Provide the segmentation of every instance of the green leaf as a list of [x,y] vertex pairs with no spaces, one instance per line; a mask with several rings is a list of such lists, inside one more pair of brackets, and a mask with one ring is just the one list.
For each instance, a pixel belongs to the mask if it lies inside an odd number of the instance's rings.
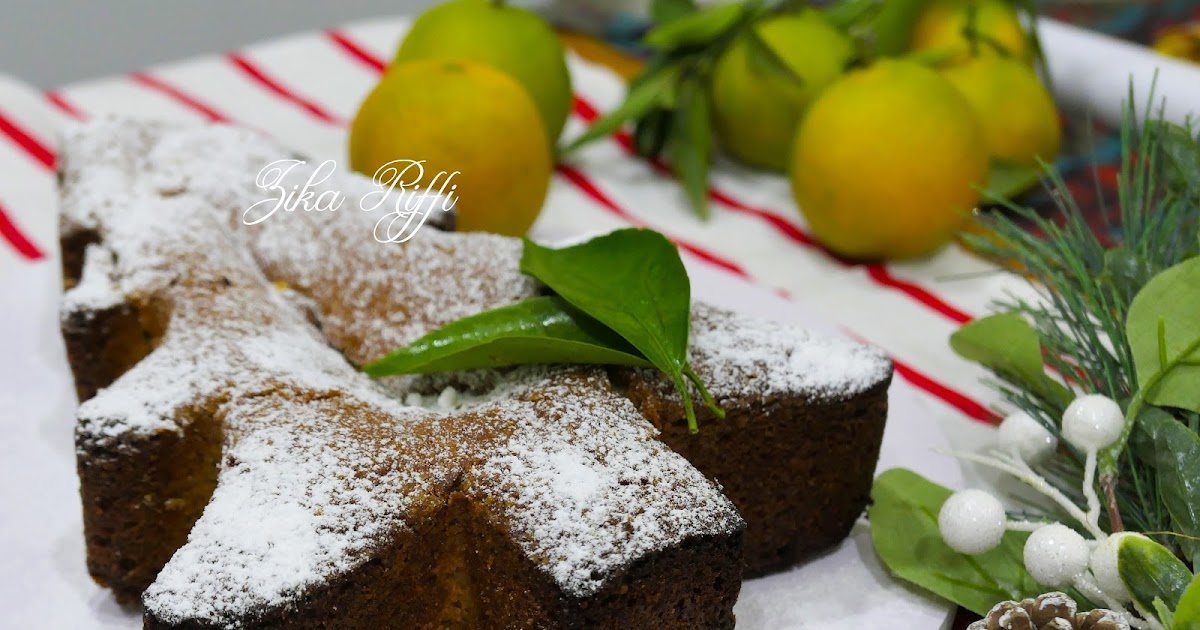
[[1065,387],[1045,374],[1040,343],[1035,329],[1018,313],[1001,313],[974,320],[964,326],[950,336],[950,345],[955,352],[964,358],[978,363],[1013,381],[1023,384],[1047,398],[1065,403],[1071,401],[1071,394]]
[[1186,565],[1167,549],[1158,543],[1142,536],[1127,536],[1121,540],[1118,550],[1118,573],[1134,601],[1148,610],[1153,610],[1155,598],[1161,598],[1169,609],[1175,609],[1193,577]]
[[1043,170],[1037,166],[1015,164],[999,161],[992,161],[987,183],[983,190],[990,196],[1005,200],[1010,200],[1031,189],[1039,183]]
[[956,552],[945,544],[938,529],[937,515],[946,499],[952,494],[950,490],[906,469],[892,469],[883,473],[875,480],[868,514],[874,546],[884,564],[897,576],[983,616],[998,602],[1011,599],[1018,600],[1040,594],[1043,590],[1024,569],[1023,548],[1028,533],[1007,532],[998,548],[981,555],[970,556]]
[[1193,137],[1187,128],[1166,121],[1158,120],[1147,126],[1147,131],[1153,134],[1162,153],[1167,185],[1179,192],[1189,189],[1195,190],[1195,185],[1192,181],[1196,172],[1200,172],[1200,141]]
[[664,67],[655,73],[644,77],[631,85],[625,99],[620,106],[595,121],[587,131],[563,148],[562,154],[566,154],[596,139],[609,136],[621,128],[627,121],[639,119],[655,108],[671,102],[677,74],[674,70]]
[[1124,299],[1126,304],[1132,301],[1133,297],[1144,287],[1155,274],[1155,270],[1146,258],[1128,250],[1122,246],[1116,246],[1104,253],[1104,268],[1100,280],[1113,286]]
[[634,149],[639,156],[649,159],[656,159],[662,151],[668,139],[672,128],[675,115],[675,111],[665,108],[656,108],[637,121],[633,136]]
[[1167,607],[1165,603],[1160,597],[1156,597],[1153,602],[1153,609],[1156,615],[1165,628],[1174,629],[1174,615],[1171,610]]
[[839,30],[846,31],[863,24],[873,21],[879,13],[885,9],[886,5],[893,3],[882,0],[837,0],[823,9],[826,19]]
[[692,14],[697,11],[697,6],[693,0],[652,0],[650,11],[651,18],[655,24],[663,24]]
[[898,55],[909,50],[913,28],[931,0],[886,0],[870,22],[871,31],[873,35],[875,53],[881,55]]
[[1139,388],[1144,390],[1145,401],[1159,406],[1174,407],[1200,412],[1200,258],[1193,258],[1165,270],[1150,280],[1135,297],[1128,311],[1126,329],[1130,347],[1132,351]]
[[762,76],[778,76],[797,85],[803,85],[804,79],[796,73],[768,42],[761,35],[756,28],[748,29],[743,36],[746,46],[746,61],[752,73]]
[[[690,283],[676,247],[658,232],[641,229],[622,229],[575,246],[557,249],[546,248],[526,239],[520,270],[537,278],[569,303],[604,324],[625,339],[654,365],[672,378],[682,400],[691,430],[696,431],[695,415],[685,378],[690,371],[687,364],[690,308]],[[709,400],[701,384],[693,380],[704,397]]]
[[1181,597],[1174,613],[1172,630],[1200,630],[1200,576],[1193,578]]
[[364,366],[363,371],[373,377],[414,373],[426,373],[539,363],[580,363],[614,365],[649,366],[649,362],[617,334],[556,296],[534,298],[460,319],[422,337],[408,346]]
[[[1170,515],[1173,525],[1178,532],[1188,537],[1200,538],[1200,436],[1161,409],[1150,407],[1138,415],[1138,427],[1151,437],[1153,448],[1150,453],[1157,481],[1160,499]],[[1180,545],[1189,559],[1196,560],[1197,541],[1190,538],[1181,538]]]
[[646,33],[642,42],[649,47],[659,50],[668,50],[688,46],[701,46],[712,42],[729,32],[745,14],[746,4],[739,2],[712,5],[700,10],[659,25]]
[[707,220],[710,215],[708,192],[708,174],[712,153],[712,142],[708,101],[702,85],[698,82],[688,82],[681,87],[680,99],[673,121],[673,126],[667,146],[672,171],[682,184],[691,207],[701,219]]

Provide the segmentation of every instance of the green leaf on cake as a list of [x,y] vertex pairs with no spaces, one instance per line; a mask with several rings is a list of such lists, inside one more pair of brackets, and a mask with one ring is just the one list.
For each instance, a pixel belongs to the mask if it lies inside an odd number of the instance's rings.
[[999,601],[1037,596],[1044,591],[1025,570],[1023,559],[1023,545],[1029,533],[1006,532],[1000,546],[986,553],[974,556],[958,553],[945,544],[938,527],[937,518],[942,505],[952,494],[950,490],[909,470],[897,468],[886,471],[876,479],[871,493],[872,504],[868,510],[872,540],[876,551],[887,568],[898,577],[930,591],[983,616]]
[[1035,329],[1018,313],[1000,313],[975,320],[965,325],[950,336],[950,344],[953,350],[964,358],[978,363],[1015,382],[1027,387],[1047,398],[1060,401],[1065,405],[1071,400],[1071,394],[1063,385],[1046,375],[1043,365],[1042,349]]
[[690,324],[690,285],[676,246],[659,233],[642,229],[622,229],[575,246],[556,249],[541,246],[526,239],[520,269],[539,280],[572,305],[610,328],[671,378],[682,400],[691,431],[698,430],[686,379],[690,379],[715,413],[722,415],[687,364],[687,353]]
[[605,326],[557,297],[547,296],[533,298],[455,321],[378,360],[364,366],[363,371],[374,377],[402,374],[437,372],[499,367],[535,363],[575,363],[644,366],[651,365],[637,350]]
[[1200,258],[1193,258],[1166,270],[1151,279],[1135,297],[1128,311],[1126,330],[1133,356],[1140,394],[1148,403],[1200,412]]
[[1160,598],[1169,609],[1176,609],[1184,593],[1193,579],[1192,573],[1182,561],[1160,544],[1142,536],[1128,536],[1121,540],[1118,550],[1118,572],[1133,600],[1147,610],[1154,610],[1154,599]]

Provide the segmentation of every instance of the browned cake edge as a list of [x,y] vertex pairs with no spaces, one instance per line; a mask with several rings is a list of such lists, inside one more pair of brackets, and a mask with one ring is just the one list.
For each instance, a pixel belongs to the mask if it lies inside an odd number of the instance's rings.
[[709,477],[717,481],[748,523],[745,538],[746,578],[751,578],[786,569],[843,541],[866,506],[880,450],[888,409],[887,393],[891,380],[891,373],[865,391],[842,398],[777,397],[726,404],[726,419],[718,419],[706,408],[697,408],[700,433],[690,433],[678,398],[664,396],[660,381],[642,371],[619,369],[611,373],[617,386],[662,433],[661,439]]

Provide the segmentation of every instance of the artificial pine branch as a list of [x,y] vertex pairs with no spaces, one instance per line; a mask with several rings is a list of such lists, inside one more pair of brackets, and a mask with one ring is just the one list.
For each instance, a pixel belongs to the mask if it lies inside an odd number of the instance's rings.
[[[1117,235],[1115,244],[1105,244],[1092,230],[1065,182],[1048,167],[1045,182],[1057,207],[1053,218],[1046,218],[1031,209],[996,198],[1005,211],[993,211],[982,216],[983,234],[965,236],[969,246],[1013,271],[1031,278],[1039,298],[1033,302],[1010,296],[996,304],[1000,310],[1023,314],[1037,331],[1046,363],[1075,394],[1102,393],[1126,405],[1139,387],[1132,353],[1125,330],[1125,319],[1135,294],[1156,274],[1197,254],[1200,246],[1196,231],[1200,223],[1200,184],[1194,180],[1200,166],[1200,140],[1191,127],[1177,127],[1162,120],[1161,110],[1152,118],[1148,103],[1141,118],[1136,115],[1131,93],[1121,116],[1122,163],[1117,185],[1121,226],[1109,226]],[[1119,531],[1126,524],[1139,531],[1170,532],[1171,520],[1159,498],[1152,462],[1142,460],[1133,449],[1125,449],[1101,475],[1100,484],[1111,531]],[[1083,468],[1083,457],[1062,440],[1058,421],[1070,400],[1062,400],[998,374],[994,386],[1008,402],[1037,419],[1060,440],[1065,456],[1056,458],[1046,470],[1049,481],[1069,496],[1078,494]],[[1200,423],[1193,413],[1176,415],[1195,431]],[[1030,233],[1029,224],[1045,235],[1040,238]]]

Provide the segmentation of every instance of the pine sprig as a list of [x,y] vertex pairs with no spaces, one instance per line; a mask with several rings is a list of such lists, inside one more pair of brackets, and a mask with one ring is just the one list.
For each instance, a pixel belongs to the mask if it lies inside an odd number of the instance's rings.
[[[1010,296],[996,303],[1000,310],[1022,314],[1036,329],[1046,363],[1074,393],[1101,393],[1126,404],[1139,388],[1132,351],[1124,325],[1132,299],[1154,275],[1200,253],[1200,186],[1193,179],[1200,162],[1200,139],[1191,126],[1181,127],[1163,121],[1161,109],[1153,116],[1149,100],[1139,118],[1130,93],[1121,117],[1122,162],[1117,181],[1120,226],[1108,226],[1115,235],[1115,244],[1104,243],[1092,230],[1067,185],[1057,173],[1047,168],[1045,182],[1057,207],[1053,217],[1047,219],[1031,209],[994,197],[1004,211],[988,213],[981,218],[985,233],[964,237],[975,250],[1031,280],[1038,297],[1033,301]],[[1135,449],[1125,449],[1116,461],[1116,470],[1103,488],[1107,496],[1105,509],[1115,529],[1124,521],[1138,531],[1171,532],[1171,519],[1160,499],[1152,463],[1141,459]],[[1083,457],[1062,440],[1058,423],[1069,401],[1028,389],[1025,383],[998,374],[994,386],[1006,401],[1037,419],[1059,439],[1067,456],[1056,458],[1047,470],[1049,481],[1069,496],[1078,491],[1083,471]],[[1176,417],[1194,428],[1198,421],[1179,412]],[[1030,233],[1030,224],[1044,235],[1039,238]]]

